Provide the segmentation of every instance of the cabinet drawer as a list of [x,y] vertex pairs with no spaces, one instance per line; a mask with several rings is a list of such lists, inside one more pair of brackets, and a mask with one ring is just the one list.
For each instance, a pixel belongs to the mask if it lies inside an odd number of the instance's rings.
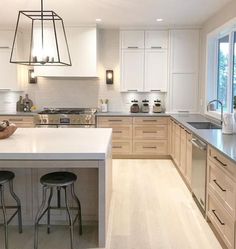
[[225,172],[229,173],[232,177],[236,178],[236,165],[224,156],[221,153],[209,146],[208,155],[210,159],[213,162],[218,166],[221,168],[222,168],[226,171]]
[[234,221],[230,215],[227,212],[214,197],[209,190],[208,199],[208,209],[207,213],[208,217],[209,218],[228,248],[233,249],[234,247]]
[[132,125],[132,118],[130,117],[98,117],[98,127],[108,128],[106,127],[112,128],[113,125]]
[[166,117],[137,117],[133,118],[133,124],[136,125],[136,124],[143,125],[154,125],[152,124],[160,125],[158,124],[163,125],[168,125],[168,118]]
[[112,128],[113,140],[125,140],[132,139],[132,126],[113,126]]
[[33,117],[17,116],[0,116],[0,121],[7,120],[11,123],[17,124],[16,125],[17,127],[24,128],[29,128],[34,127],[34,119]]
[[132,142],[130,141],[114,141],[113,139],[112,146],[112,154],[117,155],[115,154],[124,155],[131,154],[132,152]]
[[147,155],[145,154],[154,155],[167,155],[168,153],[168,141],[166,140],[147,140],[144,140],[140,141],[134,141],[133,144],[133,153],[136,154],[142,154]]
[[134,139],[167,139],[168,135],[168,125],[155,125],[151,126],[147,125],[146,126],[138,125],[134,125],[133,128],[133,135]]
[[236,185],[235,182],[229,177],[224,173],[224,171],[209,160],[208,161],[209,172],[208,181],[208,186],[211,191],[215,194],[220,202],[229,213],[233,218],[235,214]]

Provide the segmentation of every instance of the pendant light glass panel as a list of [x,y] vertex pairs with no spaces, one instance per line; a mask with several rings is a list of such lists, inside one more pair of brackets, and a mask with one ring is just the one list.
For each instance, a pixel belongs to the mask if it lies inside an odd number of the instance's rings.
[[63,21],[55,12],[51,11],[20,11],[18,17],[10,62],[20,64],[32,66],[71,66],[71,60],[67,40],[64,26]]

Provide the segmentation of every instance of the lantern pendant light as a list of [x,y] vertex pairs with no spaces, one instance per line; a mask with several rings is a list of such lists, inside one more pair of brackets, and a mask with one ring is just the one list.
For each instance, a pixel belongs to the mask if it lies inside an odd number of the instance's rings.
[[17,21],[13,43],[10,60],[11,63],[13,63],[31,66],[70,66],[72,65],[63,19],[59,16],[52,10],[44,10],[43,0],[41,0],[41,10],[37,10],[19,11]]

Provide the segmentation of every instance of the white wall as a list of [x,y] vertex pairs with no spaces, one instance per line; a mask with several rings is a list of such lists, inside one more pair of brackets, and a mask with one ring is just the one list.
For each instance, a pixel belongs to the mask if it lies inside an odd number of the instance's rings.
[[203,106],[202,104],[201,108],[201,112],[204,112],[205,104],[205,89],[206,83],[205,79],[206,75],[206,52],[207,38],[207,34],[214,30],[220,26],[221,26],[230,20],[236,17],[236,1],[231,1],[230,3],[223,8],[217,13],[208,20],[203,26],[201,32],[201,48],[200,69],[200,99],[202,99]]
[[[40,109],[46,107],[99,107],[99,99],[104,98],[109,98],[109,111],[128,111],[130,106],[130,102],[134,97],[141,101],[142,99],[147,98],[152,102],[158,97],[164,101],[165,95],[160,93],[144,94],[120,93],[119,90],[120,86],[119,51],[119,30],[99,30],[99,38],[98,45],[99,43],[98,56],[99,60],[98,64],[99,78],[95,79],[88,78],[86,79],[72,79],[50,78],[38,78],[38,84],[31,84],[25,83],[25,90],[34,102]],[[106,69],[114,69],[114,85],[106,85],[105,80],[105,73]]]

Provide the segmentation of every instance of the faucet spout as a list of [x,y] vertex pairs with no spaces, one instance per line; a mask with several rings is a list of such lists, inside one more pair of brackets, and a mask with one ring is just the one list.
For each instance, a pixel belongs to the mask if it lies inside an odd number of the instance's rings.
[[209,111],[210,104],[216,102],[220,104],[221,106],[221,126],[223,123],[223,104],[220,100],[216,99],[211,101],[207,104],[207,111]]

